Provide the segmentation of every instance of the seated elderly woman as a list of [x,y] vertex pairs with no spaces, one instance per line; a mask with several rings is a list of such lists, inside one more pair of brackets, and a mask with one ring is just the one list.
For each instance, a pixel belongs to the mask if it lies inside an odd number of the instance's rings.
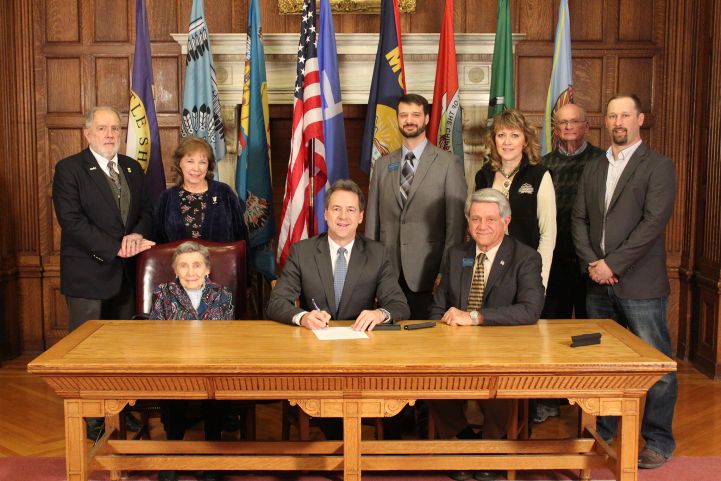
[[[177,277],[175,281],[159,285],[154,291],[150,319],[163,320],[232,320],[234,310],[231,293],[228,289],[209,280],[210,268],[210,255],[207,248],[193,241],[181,243],[176,249],[172,259],[172,266]],[[168,440],[182,440],[185,434],[187,401],[161,401],[161,418]],[[226,410],[225,402],[206,400],[202,402],[205,436],[206,440],[215,441],[221,439],[221,422]],[[177,481],[179,475],[174,471],[161,471],[158,477],[159,481]],[[207,471],[203,474],[202,481],[214,481],[222,479],[221,473],[214,471]]]

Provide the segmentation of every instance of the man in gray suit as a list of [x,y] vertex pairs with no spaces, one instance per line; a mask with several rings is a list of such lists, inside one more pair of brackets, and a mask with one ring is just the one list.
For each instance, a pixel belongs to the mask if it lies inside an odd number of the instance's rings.
[[[536,323],[544,306],[544,289],[541,276],[541,258],[538,252],[505,233],[511,219],[511,207],[505,196],[495,189],[488,188],[475,191],[466,201],[465,210],[471,241],[449,249],[447,266],[442,273],[441,284],[435,291],[429,317],[453,326],[498,326],[531,324]],[[464,438],[475,437],[465,417],[462,400],[428,400],[429,409],[436,422],[438,433],[441,438]],[[489,399],[479,402],[484,414],[483,439],[497,439],[505,437],[511,413],[509,400]],[[476,471],[475,480],[493,480],[502,478],[502,473],[495,471]],[[452,472],[451,478],[461,481],[471,478],[469,471]]]
[[[328,232],[293,244],[286,264],[270,297],[266,312],[270,319],[314,329],[326,327],[330,319],[356,320],[352,327],[357,330],[371,330],[377,323],[404,320],[409,317],[409,308],[397,281],[397,275],[380,243],[364,238],[356,233],[358,225],[362,222],[365,205],[363,193],[354,181],[348,180],[338,180],[328,190],[325,200],[325,218],[328,224]],[[300,299],[300,307],[296,307],[295,300]]]
[[[675,195],[675,174],[672,160],[651,150],[641,140],[640,129],[644,121],[640,100],[633,94],[618,94],[608,101],[605,121],[612,143],[605,156],[590,161],[584,169],[572,215],[572,231],[575,248],[583,266],[587,268],[590,279],[587,294],[587,313],[590,318],[612,318],[668,356],[672,355],[667,323],[667,306],[670,289],[667,275],[664,231],[672,212]],[[639,455],[639,468],[658,468],[672,456],[675,446],[672,430],[673,415],[677,394],[676,373],[668,373],[648,391],[641,431],[647,444]],[[598,420],[598,431],[608,441],[616,434],[617,418],[605,417]]]
[[425,130],[429,121],[429,104],[423,96],[408,93],[399,99],[397,108],[399,128],[403,136],[403,144],[401,149],[381,158],[376,162],[369,186],[369,202],[366,218],[366,236],[383,243],[394,267],[399,274],[399,283],[409,302],[413,319],[426,319],[434,286],[439,281],[438,274],[450,247],[462,242],[464,225],[463,206],[467,189],[464,174],[463,160],[430,144],[426,138]]

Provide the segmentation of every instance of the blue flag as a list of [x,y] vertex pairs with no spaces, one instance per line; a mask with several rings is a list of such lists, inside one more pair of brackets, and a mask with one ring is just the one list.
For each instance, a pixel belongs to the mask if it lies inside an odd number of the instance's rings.
[[248,249],[251,266],[268,280],[275,279],[275,262],[272,242],[275,232],[271,179],[269,129],[269,118],[264,50],[262,39],[262,25],[258,0],[251,0],[249,7],[242,106],[240,107],[238,141],[238,156],[236,170],[236,191],[246,204],[245,219],[249,235]]
[[324,215],[325,191],[335,180],[349,178],[343,110],[335,36],[330,0],[320,0],[319,36],[318,43],[318,56],[323,114],[323,128],[325,143],[325,156],[327,171],[327,185],[318,189],[315,202],[315,211],[317,232],[325,232],[327,227]]
[[[186,61],[186,72],[183,96],[183,106],[181,124],[181,137],[195,136],[203,138],[211,145],[216,161],[221,161],[227,152],[224,141],[224,127],[220,102],[210,46],[209,34],[204,16],[203,0],[193,0],[188,36],[188,41]],[[217,167],[215,172],[216,180],[218,175]]]
[[361,167],[365,172],[370,173],[375,162],[380,157],[400,148],[402,141],[402,137],[398,128],[396,107],[398,99],[405,94],[405,79],[402,49],[399,12],[397,0],[382,0],[381,4],[380,27],[380,34],[369,98],[362,144],[360,161]]
[[161,193],[166,189],[160,139],[153,93],[154,85],[151,58],[151,54],[145,0],[136,0],[136,40],[132,73],[126,147],[126,154],[139,162],[145,171],[145,184],[150,194],[152,201],[155,202]]
[[573,102],[573,91],[570,28],[570,20],[567,0],[561,0],[555,37],[553,63],[551,77],[546,101],[543,127],[541,137],[541,156],[553,150],[555,141],[552,122],[554,112],[566,104]]

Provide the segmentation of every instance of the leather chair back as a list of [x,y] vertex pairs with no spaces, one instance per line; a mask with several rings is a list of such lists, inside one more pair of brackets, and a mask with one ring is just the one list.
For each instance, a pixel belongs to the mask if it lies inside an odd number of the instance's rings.
[[149,314],[152,306],[152,292],[161,283],[173,282],[175,275],[172,265],[172,256],[178,245],[189,240],[193,240],[209,248],[211,262],[210,277],[212,281],[228,288],[232,292],[235,311],[234,319],[244,319],[246,315],[246,286],[247,282],[246,245],[243,240],[232,243],[219,243],[211,241],[196,239],[186,239],[168,243],[155,245],[150,249],[139,254],[137,262],[136,291],[136,313]]

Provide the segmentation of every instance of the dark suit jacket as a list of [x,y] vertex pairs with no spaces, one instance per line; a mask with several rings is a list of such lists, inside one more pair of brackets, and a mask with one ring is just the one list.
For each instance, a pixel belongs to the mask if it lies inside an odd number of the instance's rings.
[[[667,296],[670,291],[666,267],[666,255],[664,231],[672,213],[675,196],[675,175],[673,163],[670,159],[655,152],[642,143],[629,160],[616,186],[607,213],[605,206],[605,196],[608,161],[605,156],[589,161],[583,172],[572,214],[572,231],[575,248],[584,268],[591,262],[603,258],[619,279],[619,283],[613,286],[615,294],[621,298],[644,299]],[[600,248],[605,216],[605,252]]]
[[402,273],[410,289],[415,292],[432,290],[434,282],[445,259],[449,248],[463,241],[465,219],[463,210],[467,191],[463,163],[461,159],[436,147],[429,142],[425,147],[414,177],[406,204],[402,207],[400,193],[401,149],[379,159],[376,163],[370,183],[368,204],[365,215],[365,236],[383,243],[395,270]]
[[[403,293],[398,284],[398,276],[385,255],[382,244],[357,235],[351,253],[338,316],[335,316],[336,309],[331,258],[327,235],[323,234],[296,243],[291,246],[290,254],[278,281],[271,294],[266,313],[270,319],[292,324],[292,318],[299,312],[313,310],[313,298],[321,310],[329,312],[334,318],[346,320],[355,320],[362,310],[375,309],[376,305],[387,310],[394,321],[404,320],[409,317],[410,311]],[[300,307],[295,306],[296,299],[300,299]]]
[[120,291],[124,272],[134,282],[134,259],[122,259],[117,256],[123,236],[136,232],[147,238],[150,234],[152,207],[144,182],[144,174],[141,166],[130,157],[118,155],[119,169],[126,178],[131,197],[126,226],[122,221],[121,215],[106,177],[88,148],[79,153],[63,159],[56,164],[53,182],[52,195],[57,218],[61,228],[61,292],[68,296],[96,299],[108,299]]
[[[484,318],[483,325],[512,325],[533,324],[539,319],[544,303],[544,290],[541,277],[541,258],[538,252],[510,236],[505,236],[498,250],[489,274],[484,293],[483,305],[480,311]],[[473,240],[452,248],[449,252],[448,269],[443,271],[441,284],[434,293],[434,300],[430,310],[430,319],[440,319],[450,307],[455,307],[466,312],[473,273],[473,264],[476,246]]]
[[[234,242],[240,240],[247,240],[247,231],[243,216],[245,209],[244,204],[229,186],[221,182],[210,180],[208,184],[208,201],[204,214],[204,219],[201,229],[201,238],[217,242]],[[153,218],[153,240],[159,243],[164,243],[189,238],[180,210],[179,187],[171,187],[162,193],[158,200]]]

